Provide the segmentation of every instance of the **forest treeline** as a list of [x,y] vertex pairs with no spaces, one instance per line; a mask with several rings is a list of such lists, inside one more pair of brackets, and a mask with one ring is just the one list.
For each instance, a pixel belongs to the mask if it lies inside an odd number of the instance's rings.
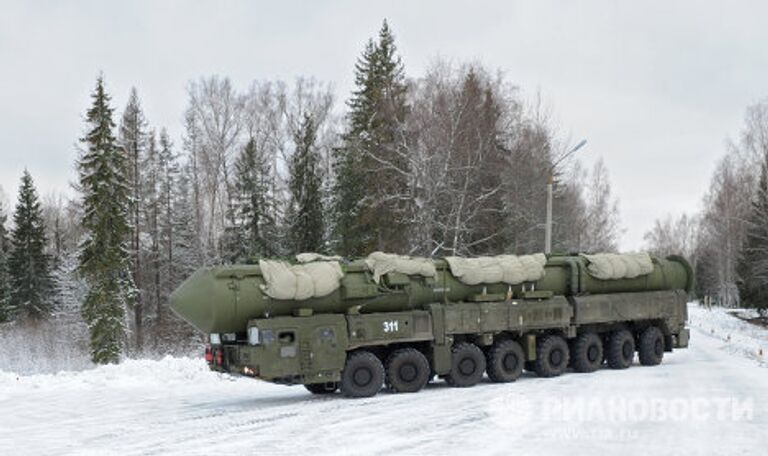
[[[245,90],[237,90],[227,77],[205,77],[189,82],[182,137],[173,139],[164,128],[152,124],[136,89],[131,90],[126,105],[119,110],[113,105],[104,76],[98,78],[77,150],[75,196],[37,195],[32,175],[25,171],[15,207],[0,212],[0,317],[19,331],[19,339],[39,332],[49,350],[86,350],[93,362],[114,362],[125,356],[176,352],[198,336],[170,312],[167,303],[170,292],[196,268],[206,265],[247,261],[263,256],[286,256],[303,250],[357,257],[378,250],[427,256],[542,252],[548,174],[555,174],[553,244],[554,251],[615,251],[621,231],[617,201],[612,194],[607,170],[601,159],[587,173],[574,158],[555,166],[572,145],[538,100],[526,100],[507,76],[478,64],[435,60],[421,76],[409,76],[397,51],[394,35],[385,21],[378,34],[366,44],[354,67],[355,89],[340,103],[332,85],[302,76],[294,81],[255,81]],[[682,251],[696,257],[698,269],[707,270],[707,254],[701,250],[703,229],[693,228],[682,237],[672,232],[668,246],[664,237],[681,223],[657,224],[658,239],[648,239],[655,251],[678,250],[680,238],[687,240]]]
[[651,251],[661,254],[681,251],[694,263],[697,277],[696,296],[722,306],[756,308],[764,315],[768,315],[768,100],[764,100],[747,107],[741,134],[736,139],[727,141],[725,154],[717,163],[699,213],[670,216],[656,222],[652,230],[645,235]]

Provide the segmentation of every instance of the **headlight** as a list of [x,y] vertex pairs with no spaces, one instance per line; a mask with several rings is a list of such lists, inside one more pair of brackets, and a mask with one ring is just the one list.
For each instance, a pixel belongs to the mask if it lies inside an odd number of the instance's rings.
[[209,337],[210,341],[210,342],[212,345],[216,345],[221,344],[221,339],[220,334],[216,333],[211,333]]
[[248,330],[248,341],[250,345],[257,345],[260,343],[259,334],[259,329],[256,327],[249,327]]

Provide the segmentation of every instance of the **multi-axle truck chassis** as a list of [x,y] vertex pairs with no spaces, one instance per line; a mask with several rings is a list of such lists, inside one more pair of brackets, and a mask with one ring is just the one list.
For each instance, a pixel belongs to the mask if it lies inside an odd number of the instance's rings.
[[631,366],[636,352],[641,365],[659,365],[665,352],[688,346],[689,331],[685,328],[687,294],[692,284],[692,271],[683,258],[653,259],[654,272],[640,277],[616,280],[598,280],[588,274],[586,260],[577,256],[553,256],[548,259],[542,279],[517,285],[495,284],[465,285],[454,277],[445,261],[435,260],[437,275],[430,277],[389,272],[377,284],[363,261],[346,263],[339,289],[330,296],[299,301],[276,301],[263,294],[265,282],[258,266],[222,267],[198,271],[172,297],[175,311],[211,335],[205,356],[213,370],[252,377],[283,384],[302,384],[314,394],[332,393],[339,389],[348,397],[374,396],[384,384],[396,392],[416,392],[437,375],[453,386],[468,387],[479,383],[485,374],[493,382],[512,382],[526,369],[544,377],[558,376],[570,368],[576,372],[593,372],[605,364],[617,370]]

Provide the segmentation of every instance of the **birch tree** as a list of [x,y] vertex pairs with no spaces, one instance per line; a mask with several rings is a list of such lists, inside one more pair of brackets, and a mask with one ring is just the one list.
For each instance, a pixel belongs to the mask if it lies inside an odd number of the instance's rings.
[[621,232],[618,205],[618,200],[613,197],[608,172],[602,157],[594,163],[586,188],[586,214],[585,227],[582,241],[581,250],[589,252],[615,252],[618,248],[619,237]]
[[209,257],[215,257],[218,243],[218,237],[226,223],[226,214],[231,193],[230,182],[230,165],[240,140],[243,123],[243,98],[235,90],[228,78],[208,77],[191,83],[188,88],[189,106],[187,114],[187,136],[195,139],[195,165],[200,187],[198,194],[204,235],[204,247]]

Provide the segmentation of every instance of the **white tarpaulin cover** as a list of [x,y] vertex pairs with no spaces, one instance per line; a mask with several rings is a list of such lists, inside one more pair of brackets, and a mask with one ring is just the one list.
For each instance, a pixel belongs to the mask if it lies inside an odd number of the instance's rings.
[[589,274],[598,279],[607,280],[627,279],[649,274],[653,271],[654,267],[650,256],[646,253],[634,253],[618,254],[602,253],[591,255],[581,255],[588,260],[587,270]]
[[434,277],[436,274],[436,269],[432,260],[427,258],[422,258],[405,256],[380,252],[373,252],[366,258],[365,262],[369,270],[373,272],[374,282],[379,283],[381,276],[391,272],[396,272],[408,275],[419,275],[427,277]]
[[304,300],[315,297],[327,296],[339,288],[343,274],[340,264],[336,261],[324,261],[295,265],[291,265],[286,262],[277,260],[260,260],[259,265],[266,284],[262,286],[263,291],[272,298],[280,300]]
[[544,275],[544,267],[546,263],[546,256],[540,253],[538,254],[518,256],[514,255],[502,255],[490,257],[467,258],[457,257],[445,257],[449,265],[453,276],[463,283],[469,285],[503,283],[514,285],[527,282],[540,280]]
[[339,256],[329,256],[311,252],[304,253],[296,254],[296,260],[300,263],[310,263],[316,261],[341,261],[343,258]]

